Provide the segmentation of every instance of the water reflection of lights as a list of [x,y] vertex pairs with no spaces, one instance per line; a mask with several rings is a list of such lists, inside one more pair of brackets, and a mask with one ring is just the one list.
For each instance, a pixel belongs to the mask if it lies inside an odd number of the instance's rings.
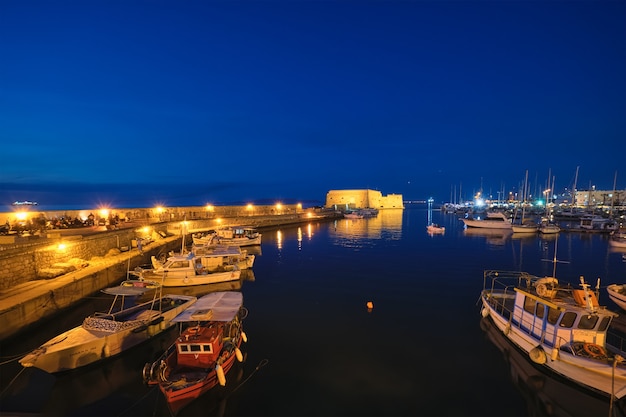
[[282,233],[279,229],[276,233],[277,248],[280,250],[281,248],[282,250]]
[[381,239],[386,240],[397,240],[401,238],[404,209],[386,209],[380,211],[376,217],[354,220],[347,219],[335,220],[333,224],[336,238],[335,243],[341,246],[354,248],[372,244],[376,241]]
[[311,240],[313,233],[312,229],[312,225],[310,224],[308,224],[307,227],[307,236],[309,240]]
[[301,250],[302,248],[302,231],[301,227],[298,227],[297,230],[297,240],[298,250]]

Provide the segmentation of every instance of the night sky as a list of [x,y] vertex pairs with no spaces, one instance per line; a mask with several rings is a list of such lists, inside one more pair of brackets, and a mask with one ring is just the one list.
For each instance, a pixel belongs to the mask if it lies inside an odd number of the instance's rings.
[[468,196],[482,188],[487,195],[522,187],[527,169],[531,189],[545,186],[549,175],[554,177],[556,189],[572,188],[578,166],[577,189],[612,189],[617,172],[617,189],[626,189],[626,2],[622,1],[194,1],[35,1],[9,0],[0,2],[0,205],[26,199],[45,204],[109,204],[113,206],[200,205],[207,203],[295,201],[323,204],[327,190],[365,188],[403,195],[405,200],[433,198],[448,202],[454,189]]

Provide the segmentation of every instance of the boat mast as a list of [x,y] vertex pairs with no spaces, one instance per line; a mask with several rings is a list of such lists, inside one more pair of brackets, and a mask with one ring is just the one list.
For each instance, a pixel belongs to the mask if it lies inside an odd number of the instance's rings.
[[572,192],[572,200],[570,204],[570,211],[573,211],[574,206],[574,202],[576,198],[576,190],[578,174],[579,170],[579,166],[577,166],[576,171],[573,187]]
[[609,218],[612,219],[613,217],[613,210],[614,202],[615,198],[616,188],[617,170],[615,173],[614,180],[614,182],[611,200],[611,205],[609,213]]

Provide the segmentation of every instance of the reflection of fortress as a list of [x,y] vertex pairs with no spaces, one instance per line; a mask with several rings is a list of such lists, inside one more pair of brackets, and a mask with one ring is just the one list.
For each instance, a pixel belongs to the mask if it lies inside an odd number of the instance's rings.
[[325,207],[339,209],[355,209],[364,208],[387,209],[404,209],[402,194],[391,194],[384,197],[380,191],[366,189],[364,190],[330,190],[327,194]]

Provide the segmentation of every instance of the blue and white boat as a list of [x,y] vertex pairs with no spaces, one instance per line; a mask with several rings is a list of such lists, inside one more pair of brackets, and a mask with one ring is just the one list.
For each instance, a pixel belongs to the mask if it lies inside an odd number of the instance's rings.
[[611,326],[617,314],[598,304],[599,279],[594,292],[582,277],[578,289],[553,277],[539,277],[523,272],[489,270],[484,272],[484,283],[480,298],[482,304],[481,315],[490,319],[508,340],[539,366],[585,388],[607,396],[613,400],[626,396],[626,369],[624,341]]

